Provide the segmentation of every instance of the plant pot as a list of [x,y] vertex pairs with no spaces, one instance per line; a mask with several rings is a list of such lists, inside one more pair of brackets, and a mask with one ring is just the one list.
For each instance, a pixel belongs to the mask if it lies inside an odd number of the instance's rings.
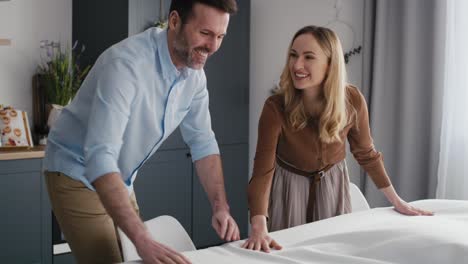
[[59,105],[55,104],[52,104],[48,106],[50,109],[48,117],[47,124],[49,127],[49,129],[51,129],[61,113],[62,109],[63,111],[64,106]]

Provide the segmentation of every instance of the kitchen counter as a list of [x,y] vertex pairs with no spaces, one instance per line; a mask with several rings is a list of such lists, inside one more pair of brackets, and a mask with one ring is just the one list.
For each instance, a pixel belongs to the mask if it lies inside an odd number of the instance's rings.
[[44,152],[45,146],[35,146],[37,147],[27,148],[23,148],[16,150],[11,149],[11,150],[0,149],[0,161],[5,160],[11,160],[26,159],[43,158],[44,156]]

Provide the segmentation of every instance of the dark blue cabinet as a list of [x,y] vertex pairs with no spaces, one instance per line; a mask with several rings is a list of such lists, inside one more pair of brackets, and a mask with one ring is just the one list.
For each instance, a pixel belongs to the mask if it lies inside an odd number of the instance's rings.
[[192,230],[191,216],[192,212],[191,200],[192,198],[192,184],[191,179],[192,165],[188,149],[181,150],[171,150],[159,151],[149,159],[139,171],[134,184],[135,193],[139,206],[141,218],[145,221],[161,215],[170,215],[176,218],[184,227],[189,235]]
[[[246,238],[248,229],[247,214],[247,199],[246,192],[248,181],[246,174],[248,170],[248,144],[223,145],[220,150],[221,151],[227,198],[230,205],[230,212],[238,224],[242,238]],[[193,172],[193,198],[192,203],[193,209],[193,234],[192,238],[196,247],[201,248],[211,246],[223,243],[214,230],[211,225],[211,219],[212,213],[209,201],[198,179],[196,171]]]
[[0,176],[2,183],[0,195],[0,209],[2,213],[0,220],[0,258],[2,263],[50,263],[52,257],[51,238],[44,233],[51,219],[50,208],[46,199],[47,195],[41,172],[41,159],[27,159],[25,160],[16,160],[0,161]]

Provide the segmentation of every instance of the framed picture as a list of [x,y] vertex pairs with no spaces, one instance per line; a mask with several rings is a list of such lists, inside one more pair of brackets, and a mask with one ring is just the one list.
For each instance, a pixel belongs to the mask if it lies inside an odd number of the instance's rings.
[[1,150],[33,147],[33,143],[29,124],[26,112],[9,107],[0,107],[0,148]]

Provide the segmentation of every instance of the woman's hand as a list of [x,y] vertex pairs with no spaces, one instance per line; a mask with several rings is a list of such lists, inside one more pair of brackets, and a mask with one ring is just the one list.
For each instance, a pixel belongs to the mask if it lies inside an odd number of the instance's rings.
[[384,194],[389,201],[393,204],[395,210],[400,213],[406,215],[413,216],[417,216],[422,215],[429,216],[433,215],[433,212],[428,211],[417,208],[412,206],[405,201],[399,197],[392,185],[391,184],[390,186],[380,189]]
[[266,217],[263,215],[257,215],[252,217],[251,224],[252,222],[252,231],[249,238],[245,242],[241,247],[247,249],[256,250],[260,250],[269,253],[271,248],[278,250],[282,249],[281,245],[280,245],[273,239],[269,236],[266,223]]
[[432,216],[433,214],[433,212],[420,209],[412,206],[403,200],[402,199],[398,199],[400,200],[394,204],[394,210],[402,214],[412,216]]

